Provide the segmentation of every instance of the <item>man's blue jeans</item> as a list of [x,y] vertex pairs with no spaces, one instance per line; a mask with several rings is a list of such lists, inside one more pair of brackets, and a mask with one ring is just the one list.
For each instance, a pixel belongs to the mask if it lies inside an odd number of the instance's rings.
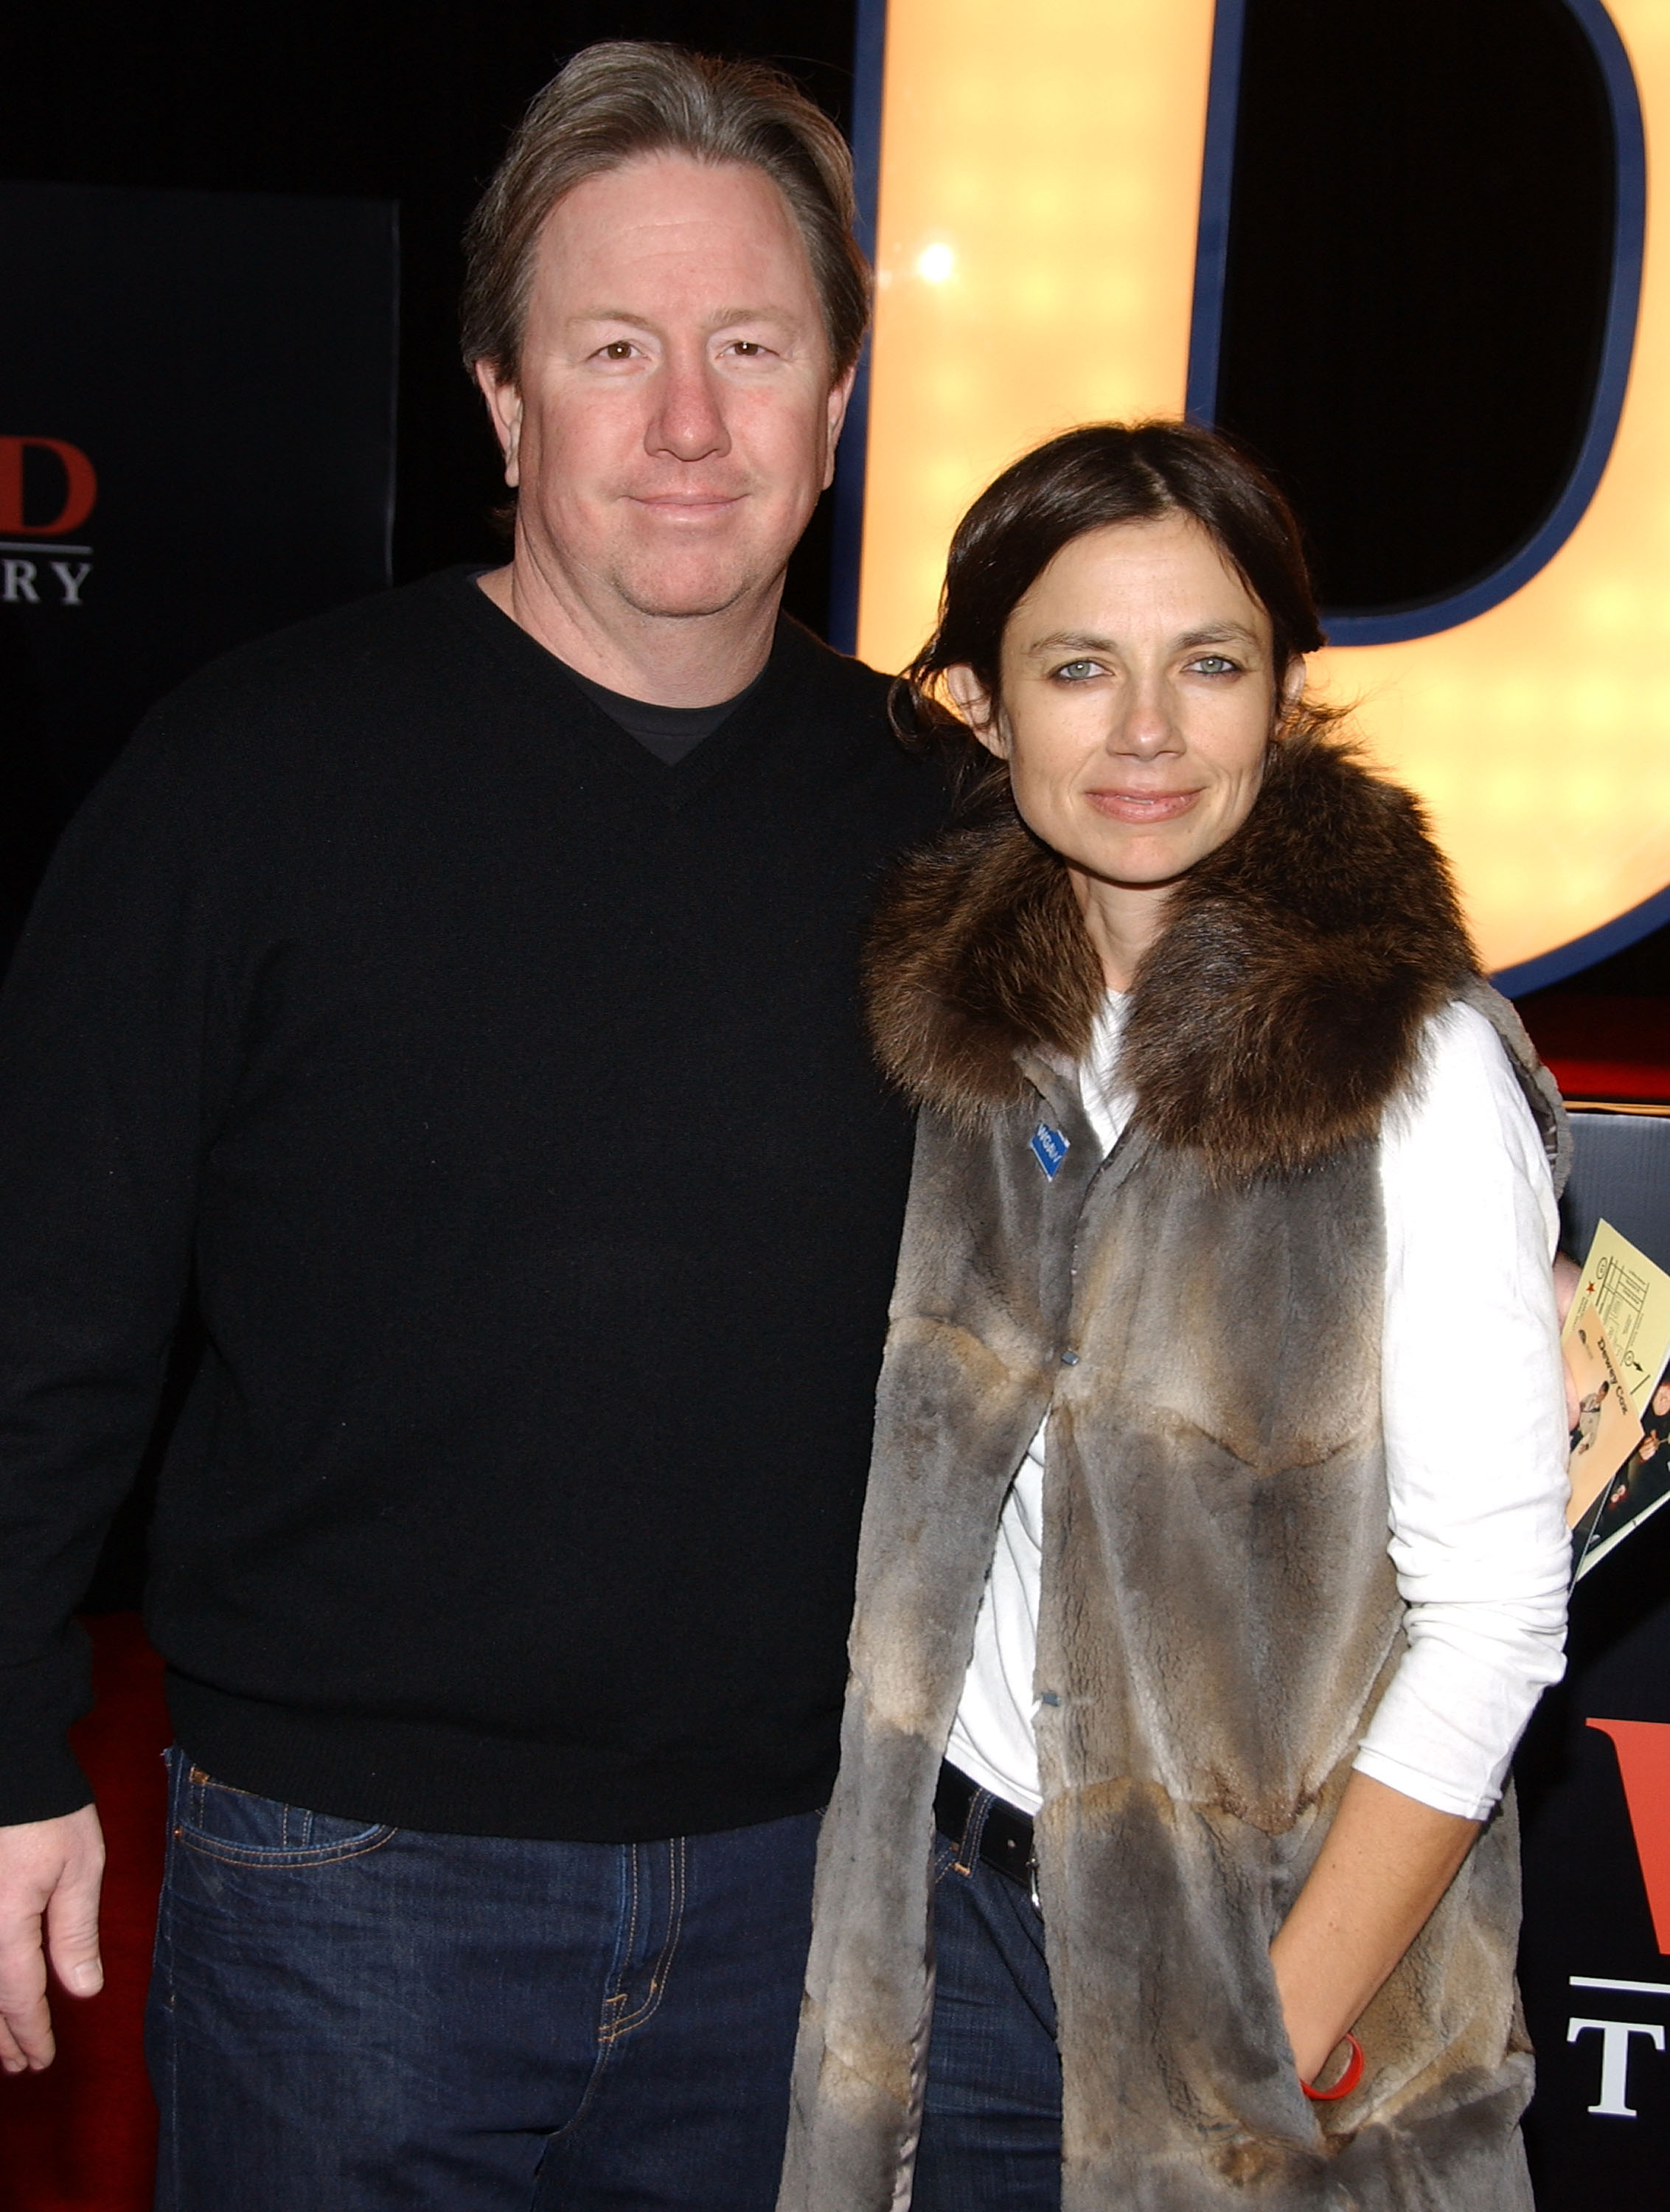
[[787,2118],[787,2081],[806,1952],[817,1815],[651,1844],[598,1845],[431,1835],[328,1818],[222,1787],[172,1753],[170,1838],[146,2037],[163,2128],[156,2212],[603,2212],[606,2211],[771,2212]]
[[933,1863],[936,1979],[922,2130],[911,2212],[1060,2212],[1061,2095],[1056,2009],[1045,1960],[1043,1921],[1025,1887],[978,1858],[980,1832],[992,1798],[977,1790],[961,1842],[938,1838]]

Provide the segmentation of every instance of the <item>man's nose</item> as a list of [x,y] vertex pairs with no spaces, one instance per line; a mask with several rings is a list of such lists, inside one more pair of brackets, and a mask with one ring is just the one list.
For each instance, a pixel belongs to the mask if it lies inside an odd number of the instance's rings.
[[657,380],[656,404],[647,432],[646,445],[652,453],[667,453],[683,461],[695,461],[729,451],[730,437],[714,374],[705,360],[672,358],[665,362]]

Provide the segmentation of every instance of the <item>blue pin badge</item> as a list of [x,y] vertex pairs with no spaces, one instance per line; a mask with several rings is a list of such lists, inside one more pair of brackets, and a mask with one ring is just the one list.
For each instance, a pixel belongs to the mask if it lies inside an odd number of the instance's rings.
[[1041,1121],[1035,1129],[1029,1141],[1029,1147],[1047,1178],[1053,1182],[1060,1170],[1070,1148],[1070,1142],[1063,1133]]

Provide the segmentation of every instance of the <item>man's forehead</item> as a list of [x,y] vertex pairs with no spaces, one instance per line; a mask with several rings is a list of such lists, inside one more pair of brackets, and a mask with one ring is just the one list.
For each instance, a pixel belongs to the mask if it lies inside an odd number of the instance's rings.
[[781,257],[811,278],[811,265],[803,236],[781,190],[769,175],[753,164],[701,162],[681,154],[641,155],[586,178],[562,196],[548,212],[541,227],[542,258],[623,260],[694,252],[710,258],[744,255]]
[[685,156],[640,157],[586,179],[552,207],[543,224],[533,273],[530,311],[548,329],[569,329],[612,322],[650,330],[694,322],[708,331],[748,323],[826,336],[823,306],[804,238],[778,185],[751,164],[701,164]]

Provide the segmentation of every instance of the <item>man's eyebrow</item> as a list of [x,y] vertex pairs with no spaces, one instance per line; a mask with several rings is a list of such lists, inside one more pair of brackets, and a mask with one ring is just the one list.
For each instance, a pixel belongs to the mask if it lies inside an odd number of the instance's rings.
[[[744,322],[763,322],[786,326],[796,325],[801,319],[786,308],[762,306],[726,307],[706,319],[708,331],[727,328]],[[629,308],[600,305],[574,310],[566,319],[573,324],[620,323],[638,330],[652,331],[659,327],[655,320]]]
[[650,320],[629,309],[604,305],[598,305],[574,310],[565,319],[571,322],[624,322],[636,328],[649,329],[653,326]]
[[714,329],[726,328],[740,321],[762,321],[786,325],[799,323],[803,319],[788,307],[761,305],[726,307],[709,319],[709,328]]

